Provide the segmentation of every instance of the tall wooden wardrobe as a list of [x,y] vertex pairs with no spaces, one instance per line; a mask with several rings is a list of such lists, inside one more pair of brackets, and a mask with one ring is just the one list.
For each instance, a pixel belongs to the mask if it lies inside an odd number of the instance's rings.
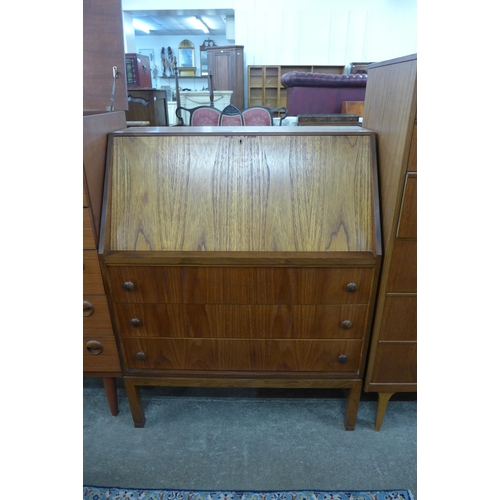
[[227,90],[232,90],[231,103],[239,109],[244,110],[244,47],[239,44],[234,46],[216,46],[207,48],[208,69],[213,73],[213,88],[220,91]]
[[377,133],[377,143],[384,255],[364,388],[368,392],[378,392],[378,404],[375,428],[380,430],[389,399],[395,392],[413,392],[417,390],[417,54],[369,65],[364,111],[363,126]]

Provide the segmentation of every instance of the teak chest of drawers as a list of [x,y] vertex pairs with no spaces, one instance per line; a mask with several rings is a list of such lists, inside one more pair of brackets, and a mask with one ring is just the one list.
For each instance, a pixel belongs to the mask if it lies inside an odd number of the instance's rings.
[[132,128],[109,135],[108,164],[99,252],[106,280],[123,369],[125,385],[136,428],[146,424],[138,387],[142,385],[348,388],[345,429],[354,430],[381,260],[380,228],[374,134],[359,127],[219,127],[183,128]]

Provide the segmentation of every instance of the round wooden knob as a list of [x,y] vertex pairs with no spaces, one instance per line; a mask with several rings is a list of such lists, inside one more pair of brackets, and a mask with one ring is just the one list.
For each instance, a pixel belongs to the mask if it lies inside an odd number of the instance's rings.
[[102,353],[104,349],[103,345],[99,342],[94,340],[86,342],[86,348],[89,353],[94,355],[98,355]]
[[348,359],[349,358],[345,355],[341,355],[338,357],[338,361],[340,364],[344,364],[347,363]]
[[86,317],[91,316],[94,312],[94,307],[91,303],[87,301],[83,301],[83,316]]
[[137,318],[134,318],[130,320],[130,325],[135,328],[137,328],[141,326],[142,324],[141,320]]
[[345,329],[350,329],[352,326],[352,321],[348,320],[344,320],[342,323],[342,328]]
[[346,287],[347,292],[351,292],[350,293],[357,291],[357,284],[355,283],[349,283]]
[[133,282],[128,281],[123,284],[123,287],[126,291],[131,292],[135,290],[135,286]]
[[145,353],[141,351],[141,352],[136,353],[136,356],[135,356],[137,360],[144,361],[148,358],[147,357]]

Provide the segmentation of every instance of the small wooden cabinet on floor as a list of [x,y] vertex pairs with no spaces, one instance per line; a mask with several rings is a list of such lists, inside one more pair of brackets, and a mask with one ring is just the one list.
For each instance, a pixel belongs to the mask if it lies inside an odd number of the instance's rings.
[[99,252],[110,294],[110,303],[124,369],[124,380],[136,428],[146,424],[138,387],[144,385],[303,388],[344,388],[349,391],[344,425],[347,430],[354,430],[381,260],[381,250],[374,134],[358,127],[248,127],[237,130],[229,127],[193,127],[152,131],[136,128],[111,134],[103,222]]
[[375,64],[369,66],[364,111],[363,126],[377,133],[377,141],[384,251],[384,256],[364,389],[368,392],[378,392],[379,401],[375,425],[376,430],[380,430],[389,399],[396,392],[416,392],[417,388],[417,107],[417,56],[413,55]]

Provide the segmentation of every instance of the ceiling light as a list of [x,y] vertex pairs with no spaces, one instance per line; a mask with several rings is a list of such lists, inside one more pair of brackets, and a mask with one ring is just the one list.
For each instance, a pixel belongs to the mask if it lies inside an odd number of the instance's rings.
[[134,18],[133,21],[133,25],[135,29],[145,32],[147,34],[151,33],[150,32],[150,29],[148,25],[145,23],[139,20]]
[[218,27],[213,24],[212,20],[206,17],[200,17],[201,20],[210,30],[215,29]]
[[210,31],[207,25],[201,19],[197,17],[194,17],[191,19],[194,26],[198,29],[202,30],[203,32],[207,34],[211,32]]

